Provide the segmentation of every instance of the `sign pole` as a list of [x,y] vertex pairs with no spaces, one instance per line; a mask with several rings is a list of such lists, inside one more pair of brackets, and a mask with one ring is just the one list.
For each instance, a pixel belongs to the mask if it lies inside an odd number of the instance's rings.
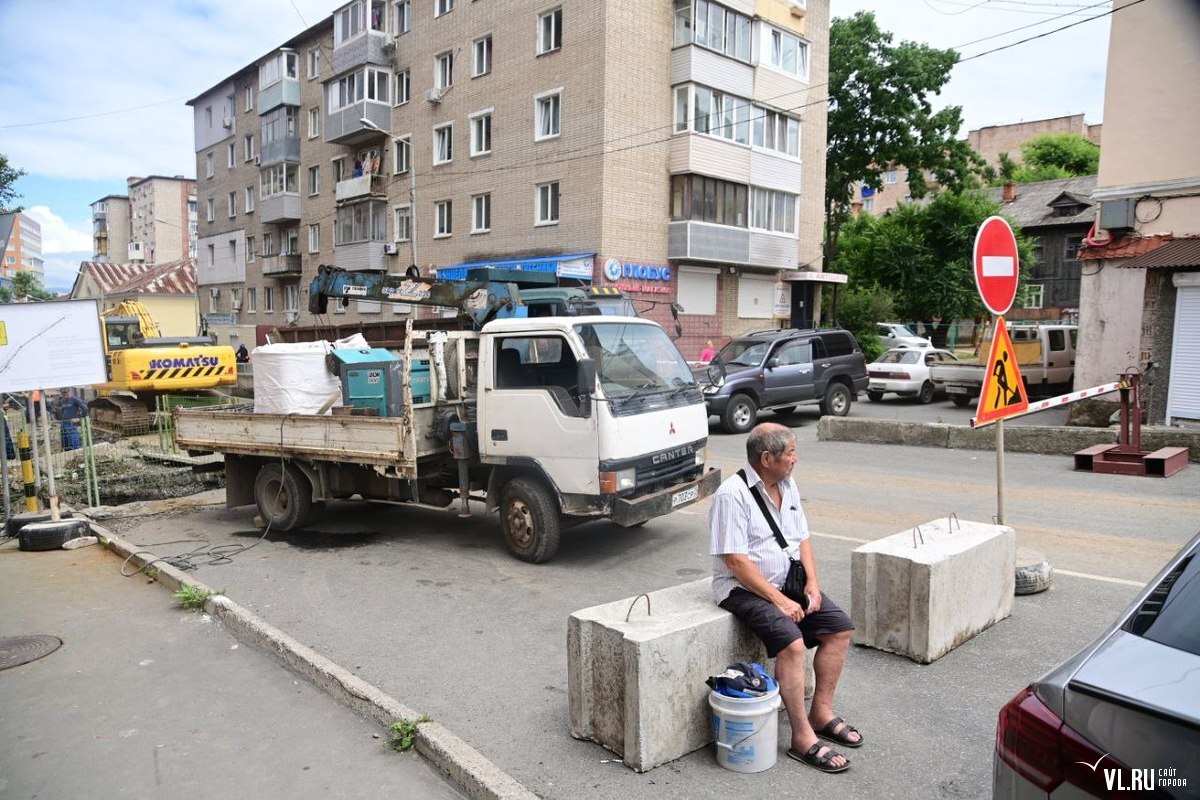
[[1003,525],[1005,521],[1004,498],[1004,476],[1005,472],[1004,461],[1004,419],[997,421],[996,430],[996,442],[995,446],[996,454],[997,486],[997,524]]
[[57,522],[61,520],[58,498],[56,491],[54,471],[54,461],[53,457],[46,400],[46,390],[42,389],[39,401],[46,456],[49,506],[49,510],[51,514],[51,520]]

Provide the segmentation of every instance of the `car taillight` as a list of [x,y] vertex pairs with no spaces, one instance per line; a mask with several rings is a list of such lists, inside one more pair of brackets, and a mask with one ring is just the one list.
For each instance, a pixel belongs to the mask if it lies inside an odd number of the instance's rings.
[[1125,769],[1123,764],[1099,749],[1068,726],[1037,698],[1031,685],[1018,693],[1000,710],[996,736],[996,750],[998,757],[1042,791],[1050,793],[1065,782],[1095,797],[1110,797],[1110,792],[1105,782],[1104,769]]
[[883,379],[904,380],[910,380],[910,375],[905,372],[895,372],[875,370],[872,370],[868,372],[869,376]]

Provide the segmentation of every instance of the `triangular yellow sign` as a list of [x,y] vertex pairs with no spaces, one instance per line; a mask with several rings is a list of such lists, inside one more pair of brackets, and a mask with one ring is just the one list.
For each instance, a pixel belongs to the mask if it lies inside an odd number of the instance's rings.
[[996,325],[974,423],[975,427],[1022,413],[1028,409],[1028,397],[1020,374],[1014,349],[1003,316],[997,318]]

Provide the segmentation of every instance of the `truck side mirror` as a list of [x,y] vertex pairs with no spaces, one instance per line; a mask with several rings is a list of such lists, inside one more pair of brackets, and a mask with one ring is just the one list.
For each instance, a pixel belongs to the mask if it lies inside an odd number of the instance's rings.
[[780,366],[780,358],[776,356],[769,359],[766,365],[767,369],[773,369]]
[[594,390],[597,372],[595,361],[587,356],[578,360],[576,382],[580,410],[583,418],[589,418],[591,414],[591,398]]

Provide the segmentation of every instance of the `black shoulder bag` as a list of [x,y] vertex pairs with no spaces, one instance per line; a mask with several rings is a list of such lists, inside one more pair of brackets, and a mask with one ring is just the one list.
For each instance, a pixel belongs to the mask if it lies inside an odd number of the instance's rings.
[[[785,596],[800,604],[803,610],[807,611],[809,603],[805,590],[807,579],[806,571],[802,562],[788,555],[789,567],[784,583],[781,590]],[[759,493],[749,483],[747,475],[743,469],[739,469],[737,473],[746,484],[750,492],[771,529],[778,544],[786,553],[787,549],[787,542],[766,506],[766,502]]]

